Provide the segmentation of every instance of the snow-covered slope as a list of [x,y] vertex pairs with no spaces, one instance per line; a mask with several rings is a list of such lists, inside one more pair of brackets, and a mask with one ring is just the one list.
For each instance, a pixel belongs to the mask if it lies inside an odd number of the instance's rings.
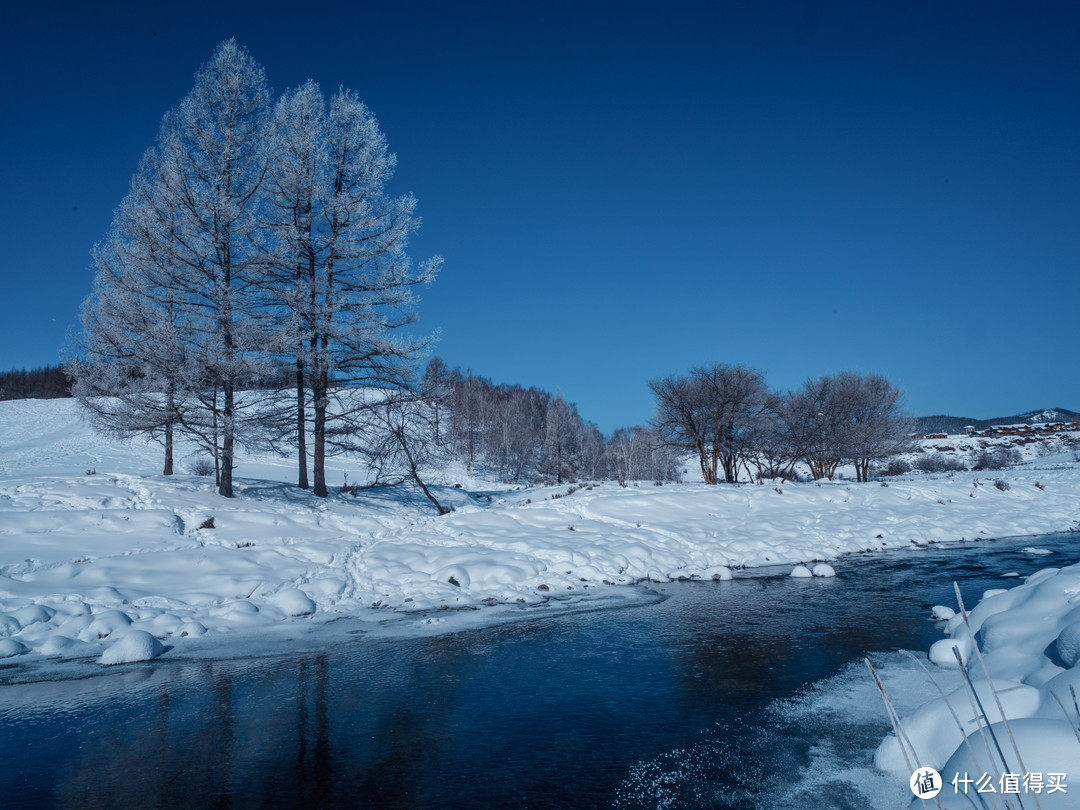
[[[670,577],[725,577],[733,567],[833,559],[845,553],[893,546],[1033,534],[1077,528],[1080,517],[1080,470],[1071,455],[1042,458],[1038,468],[992,473],[1004,486],[979,473],[892,479],[888,484],[812,483],[737,486],[598,484],[567,494],[567,487],[518,490],[475,482],[450,469],[436,482],[440,500],[457,508],[442,518],[416,492],[377,490],[320,499],[289,485],[295,473],[289,458],[243,457],[237,472],[237,498],[224,500],[214,493],[211,479],[185,474],[160,476],[161,450],[155,444],[119,442],[98,436],[80,422],[74,401],[0,402],[0,655],[29,654],[22,661],[93,656],[105,663],[213,647],[214,640],[301,631],[340,618],[367,629],[407,613],[419,622],[441,623],[450,608],[482,607],[479,616],[614,592],[609,586]],[[330,476],[363,477],[353,461],[340,458]],[[140,635],[113,654],[105,652],[138,629],[164,644],[153,645]]]

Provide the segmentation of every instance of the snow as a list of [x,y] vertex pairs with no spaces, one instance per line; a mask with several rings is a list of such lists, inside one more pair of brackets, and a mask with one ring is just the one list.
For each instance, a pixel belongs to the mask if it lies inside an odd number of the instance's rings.
[[[238,464],[235,499],[217,497],[211,479],[185,473],[161,476],[162,448],[150,443],[118,441],[96,435],[79,420],[76,403],[69,400],[0,402],[0,645],[22,663],[104,658],[131,638],[164,642],[166,658],[244,649],[241,640],[299,639],[322,633],[444,632],[542,609],[564,610],[592,604],[623,604],[637,597],[625,584],[676,579],[724,580],[754,566],[799,566],[808,578],[834,576],[845,554],[900,547],[917,552],[927,544],[1041,534],[1077,528],[1080,470],[1070,454],[1032,459],[1040,468],[889,479],[888,486],[843,481],[721,486],[600,483],[567,494],[566,486],[525,489],[493,484],[450,466],[430,482],[440,499],[457,510],[440,518],[422,495],[407,489],[377,489],[319,499],[295,487],[293,460],[270,455],[244,455]],[[364,479],[358,461],[338,457],[327,472],[331,481]],[[177,469],[186,470],[197,451],[179,447]],[[992,486],[994,477],[1009,481],[1008,491]],[[1009,591],[985,601],[1007,600]]]
[[947,621],[955,615],[955,611],[947,606],[937,605],[932,608],[932,618],[937,621]]
[[[1080,719],[1071,692],[1080,685],[1080,565],[1043,569],[1010,590],[988,590],[965,618],[962,611],[948,619],[944,629],[948,637],[932,644],[929,660],[942,669],[959,670],[952,648],[960,649],[978,703],[965,685],[949,690],[946,696],[932,699],[901,717],[901,726],[915,753],[907,758],[940,771],[945,787],[939,797],[943,807],[966,807],[961,784],[955,788],[952,780],[991,772],[996,780],[1009,773],[1041,775],[1077,773],[1076,763],[1080,761]],[[875,765],[904,780],[911,772],[897,737],[891,733],[876,750]],[[1040,795],[1041,807],[1075,807],[1080,785],[1073,784],[1070,792]],[[1005,761],[989,749],[982,726],[993,725],[999,740],[1017,739],[1003,744]],[[941,669],[930,675],[936,679],[943,673]]]
[[103,665],[111,665],[146,661],[157,657],[163,653],[165,648],[157,639],[148,632],[143,630],[131,630],[120,639],[111,645],[100,657],[99,663]]

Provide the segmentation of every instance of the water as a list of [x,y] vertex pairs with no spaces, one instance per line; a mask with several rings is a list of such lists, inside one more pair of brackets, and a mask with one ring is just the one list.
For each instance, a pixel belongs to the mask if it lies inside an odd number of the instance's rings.
[[[901,648],[925,651],[941,634],[927,618],[933,604],[954,604],[951,581],[958,580],[970,605],[988,588],[1017,584],[1000,576],[1071,562],[1076,534],[1053,537],[851,557],[837,562],[837,579],[792,580],[786,568],[721,583],[675,583],[653,586],[665,599],[641,606],[520,622],[447,636],[389,641],[361,640],[316,653],[238,661],[152,662],[78,680],[0,685],[0,795],[9,806],[118,807],[627,807],[864,807],[870,794],[884,801],[890,785],[877,784],[866,759],[888,728],[878,695],[860,662],[870,652],[895,678],[916,666],[887,652]],[[1037,557],[1021,549],[1035,545],[1058,553]]]

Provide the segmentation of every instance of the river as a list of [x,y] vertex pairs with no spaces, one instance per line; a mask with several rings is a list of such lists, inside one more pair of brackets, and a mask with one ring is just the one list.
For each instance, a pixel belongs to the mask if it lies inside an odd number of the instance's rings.
[[[0,685],[0,797],[12,807],[371,807],[402,808],[733,807],[895,807],[907,790],[875,774],[867,759],[889,727],[862,660],[867,655],[902,682],[916,666],[892,651],[903,648],[924,652],[941,634],[929,619],[929,606],[952,603],[952,581],[959,581],[969,606],[987,589],[1017,584],[1001,576],[1073,562],[1078,535],[1054,536],[849,556],[836,562],[837,578],[794,579],[789,567],[740,572],[733,581],[652,584],[655,595],[632,607],[557,615],[427,638],[361,639],[318,652],[235,660],[158,661],[114,669],[88,678]],[[1055,553],[1041,556],[1024,550],[1035,546]]]

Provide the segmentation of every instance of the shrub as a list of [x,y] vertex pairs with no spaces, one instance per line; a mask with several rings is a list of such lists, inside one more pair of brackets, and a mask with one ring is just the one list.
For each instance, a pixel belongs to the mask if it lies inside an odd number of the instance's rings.
[[915,469],[930,473],[936,473],[956,471],[962,471],[966,469],[965,465],[959,459],[951,458],[940,453],[934,453],[921,456],[914,463]]
[[1022,461],[1022,457],[1018,450],[1012,447],[999,446],[992,450],[986,449],[981,450],[973,456],[971,470],[997,470],[1018,464]]
[[193,461],[190,467],[190,472],[197,476],[206,477],[214,474],[214,465],[212,460],[205,456],[200,456]]
[[347,477],[347,472],[344,475],[344,482],[340,490],[341,494],[346,494],[354,496],[362,489],[362,486],[358,483],[349,484]]
[[995,479],[994,485],[998,490],[1003,491],[1007,491],[1011,489],[1010,484],[1003,479]]
[[885,466],[879,469],[878,474],[882,476],[896,476],[905,474],[911,471],[912,467],[911,463],[902,458],[895,458],[890,460]]

